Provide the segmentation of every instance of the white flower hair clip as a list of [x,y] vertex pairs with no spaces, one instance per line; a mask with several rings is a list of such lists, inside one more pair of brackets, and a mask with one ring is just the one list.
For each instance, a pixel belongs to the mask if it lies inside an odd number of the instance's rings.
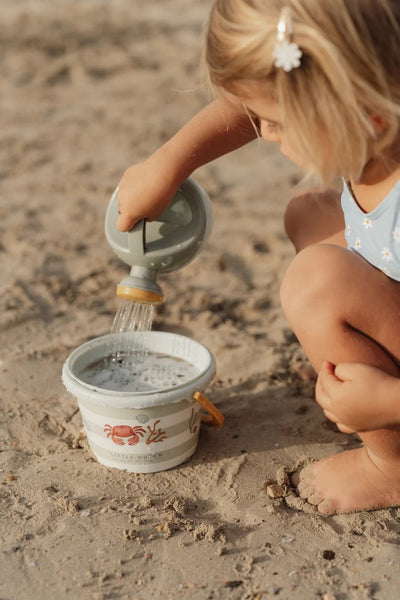
[[274,66],[278,68],[283,68],[284,72],[289,72],[293,69],[299,67],[301,63],[300,60],[303,54],[298,45],[292,41],[293,28],[290,8],[287,6],[282,8],[277,28],[277,42],[274,49],[273,56],[275,59]]

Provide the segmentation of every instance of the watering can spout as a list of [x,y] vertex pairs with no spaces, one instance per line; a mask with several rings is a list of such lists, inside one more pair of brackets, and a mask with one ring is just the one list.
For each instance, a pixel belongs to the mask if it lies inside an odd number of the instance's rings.
[[117,296],[123,299],[144,304],[158,304],[162,303],[164,298],[162,290],[156,281],[157,272],[154,270],[136,265],[134,265],[131,269],[130,275],[122,280],[117,287]]

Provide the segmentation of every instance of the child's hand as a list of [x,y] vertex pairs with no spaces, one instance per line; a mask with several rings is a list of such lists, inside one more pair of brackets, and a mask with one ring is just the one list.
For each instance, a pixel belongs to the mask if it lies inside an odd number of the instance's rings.
[[347,433],[355,431],[360,432],[374,430],[399,424],[400,389],[400,379],[392,376],[377,368],[362,364],[354,363],[342,363],[335,367],[330,362],[325,362],[322,366],[318,377],[316,389],[316,398],[328,418],[337,424],[340,430]]
[[146,161],[137,164],[127,169],[124,174],[119,184],[118,199],[118,206],[120,214],[117,223],[117,228],[121,231],[129,231],[140,220],[146,218],[150,221],[156,219],[165,211],[173,197],[178,187],[173,181],[168,179],[163,176],[156,164],[151,163],[151,158]]

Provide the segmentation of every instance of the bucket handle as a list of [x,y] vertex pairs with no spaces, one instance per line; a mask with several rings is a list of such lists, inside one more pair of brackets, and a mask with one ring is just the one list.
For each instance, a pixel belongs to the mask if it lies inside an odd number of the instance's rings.
[[223,425],[224,421],[224,417],[220,411],[203,395],[197,391],[193,394],[192,398],[201,404],[202,407],[206,410],[208,414],[202,414],[201,417],[202,421],[207,425],[213,426],[219,428]]

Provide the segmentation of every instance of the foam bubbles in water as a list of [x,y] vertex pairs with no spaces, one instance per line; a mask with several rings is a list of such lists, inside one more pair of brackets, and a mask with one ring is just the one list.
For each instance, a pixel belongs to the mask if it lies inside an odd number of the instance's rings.
[[116,360],[109,356],[95,362],[86,367],[78,376],[83,382],[105,390],[137,393],[166,390],[184,384],[198,376],[199,370],[193,365],[181,359],[163,354],[155,353],[149,353],[138,360],[133,356],[128,359],[124,356],[124,360]]

